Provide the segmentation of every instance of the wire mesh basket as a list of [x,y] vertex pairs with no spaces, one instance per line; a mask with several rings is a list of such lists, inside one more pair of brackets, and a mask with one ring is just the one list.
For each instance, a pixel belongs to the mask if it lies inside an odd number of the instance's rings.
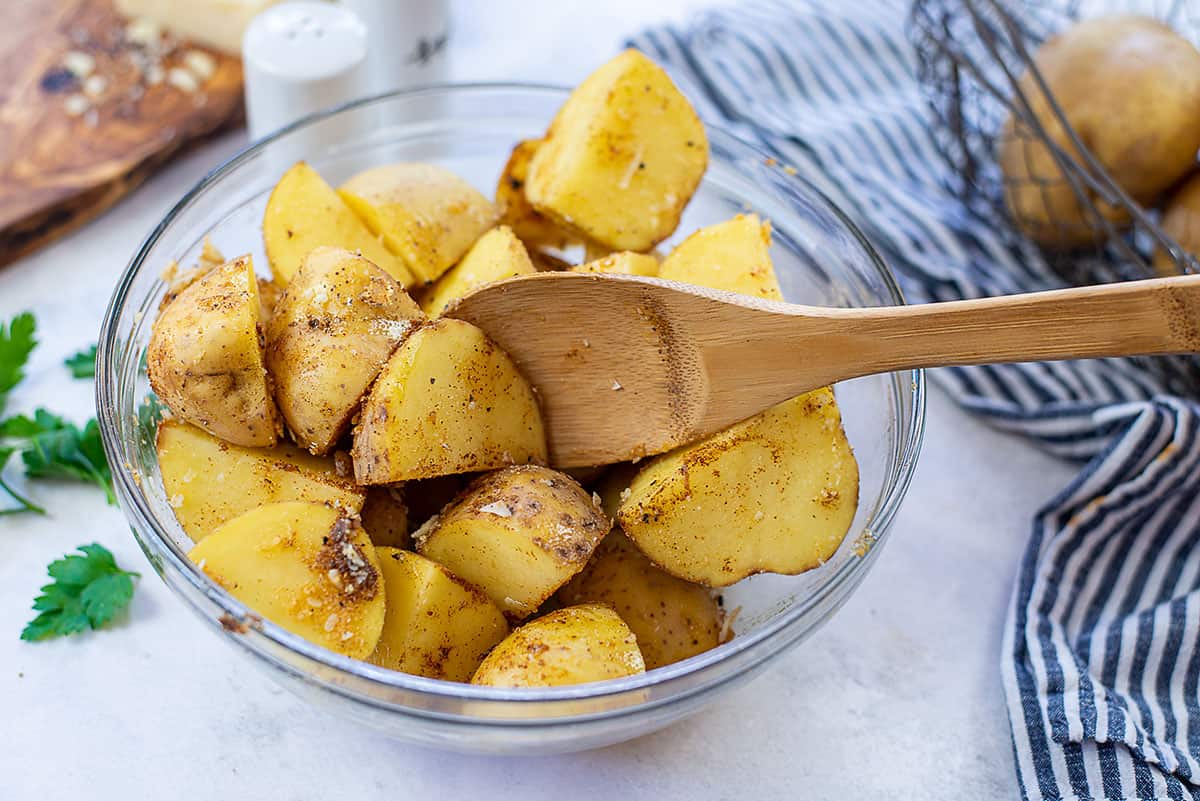
[[[1051,236],[1073,244],[1069,247],[1042,247],[1047,263],[1069,282],[1083,284],[1147,277],[1161,272],[1200,272],[1200,263],[1162,229],[1158,212],[1135,201],[1102,166],[1069,123],[1060,103],[1050,92],[1033,58],[1042,43],[1080,18],[1119,13],[1142,14],[1163,21],[1194,44],[1200,31],[1200,0],[1144,0],[1140,2],[1091,2],[1076,0],[914,0],[909,28],[917,56],[919,76],[926,86],[940,127],[935,133],[941,153],[950,166],[952,189],[965,204],[980,217],[1028,231],[1032,220],[1021,218],[1021,205],[1010,202],[1012,197],[1040,197],[1038,225],[1055,227]],[[1050,166],[1001,169],[998,156],[1003,151],[1021,158],[1053,159]],[[1064,195],[1075,200],[1068,214],[1055,214]]]

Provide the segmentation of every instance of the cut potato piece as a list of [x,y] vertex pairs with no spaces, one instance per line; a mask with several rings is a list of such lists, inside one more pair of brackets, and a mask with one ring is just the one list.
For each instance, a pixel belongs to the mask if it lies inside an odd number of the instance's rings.
[[587,273],[611,273],[652,277],[658,276],[659,271],[659,262],[653,255],[625,251],[621,251],[572,267],[571,271]]
[[259,331],[261,310],[257,283],[250,256],[242,256],[212,270],[183,288],[155,319],[147,354],[147,366],[151,387],[173,414],[229,442],[250,447],[269,447],[277,441],[280,425],[265,366]]
[[533,249],[529,253],[532,262],[537,271],[543,272],[552,271],[561,271],[569,269],[573,266],[572,263],[558,256],[540,249]]
[[435,562],[408,551],[385,547],[377,549],[386,595],[386,613],[381,638],[369,661],[386,668],[437,679],[467,682],[488,652],[508,634],[508,625],[502,612],[478,589],[466,583]]
[[554,118],[545,140],[532,157],[524,193],[533,207],[566,228],[613,250],[647,251],[675,231],[683,210],[699,183],[708,163],[708,145],[704,127],[687,99],[680,93],[664,70],[636,50],[627,50],[600,68],[577,87]]
[[508,226],[500,226],[485,234],[474,244],[461,261],[438,279],[427,291],[422,299],[422,309],[431,317],[439,317],[451,302],[484,285],[518,275],[534,273],[536,270],[524,245]]
[[497,645],[478,668],[471,680],[472,684],[503,687],[545,687],[569,685],[619,678],[644,673],[646,668],[634,634],[613,610],[605,606],[589,604],[554,611],[522,626]]
[[521,240],[531,247],[548,247],[562,249],[574,243],[578,239],[535,210],[525,197],[524,186],[527,179],[529,162],[543,140],[522,140],[514,148],[498,182],[495,197],[500,222],[510,227]]
[[515,620],[527,617],[584,566],[597,544],[612,524],[593,499],[570,477],[541,466],[511,467],[482,476],[439,515],[429,520],[414,536],[418,551],[484,591],[497,605]]
[[302,500],[338,506],[351,513],[358,512],[364,502],[364,491],[347,478],[337,475],[332,461],[312,456],[301,449],[286,443],[263,449],[248,448],[227,443],[179,420],[168,419],[159,424],[156,442],[158,463],[166,495],[180,525],[193,541],[199,541],[233,518],[259,506],[279,501]]
[[585,568],[557,593],[557,597],[564,606],[588,603],[603,604],[613,608],[634,633],[647,670],[684,660],[720,645],[724,616],[711,590],[676,578],[655,567],[617,528],[606,536]]
[[661,278],[775,300],[783,298],[769,253],[771,234],[770,224],[752,215],[738,215],[730,220],[698,230],[673,249],[660,266],[657,275]]
[[654,458],[633,479],[617,514],[617,522],[652,562],[678,578],[710,586],[726,586],[757,572],[796,574],[820,565],[834,554],[854,519],[858,492],[858,470],[831,390],[824,388],[785,402],[696,443]]
[[376,484],[498,468],[506,465],[546,461],[547,455],[543,423],[534,392],[507,355],[474,326],[454,319],[439,319],[414,332],[394,354],[375,383],[365,403],[353,445],[354,470],[359,483]]
[[385,593],[375,550],[357,520],[327,505],[294,501],[260,506],[224,524],[192,549],[188,556],[215,582],[262,617],[316,644],[347,656],[364,659],[376,649],[384,625]]
[[432,282],[458,261],[481,235],[495,225],[498,215],[490,201],[464,180],[446,169],[424,163],[399,163],[370,169],[355,175],[337,190],[342,198],[376,234],[380,235],[390,251],[403,260],[417,280],[423,283]]
[[380,546],[409,549],[411,544],[408,509],[403,499],[401,490],[395,487],[378,486],[368,488],[361,512],[361,521],[373,544]]
[[273,276],[278,284],[285,286],[299,269],[304,258],[314,249],[322,246],[337,247],[359,252],[406,287],[412,285],[415,279],[402,260],[388,250],[380,239],[369,230],[316,171],[306,163],[299,162],[287,171],[275,187],[268,200],[263,220],[264,245]]
[[338,248],[320,247],[308,254],[285,291],[266,330],[266,364],[275,382],[276,397],[282,414],[297,443],[318,455],[329,452],[348,428],[366,392],[393,351],[425,316],[396,280],[363,257]]

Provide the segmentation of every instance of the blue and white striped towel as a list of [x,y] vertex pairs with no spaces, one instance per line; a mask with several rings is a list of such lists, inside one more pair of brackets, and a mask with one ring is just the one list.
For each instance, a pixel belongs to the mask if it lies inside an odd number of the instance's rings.
[[[932,376],[961,403],[1000,428],[1026,435],[1057,455],[1086,463],[1077,479],[1038,513],[1011,600],[1001,666],[1012,728],[1018,783],[1026,799],[1183,799],[1200,795],[1200,406],[1172,396],[1172,388],[1127,359],[1083,362],[948,368]],[[905,35],[908,6],[901,0],[761,0],[696,16],[685,26],[648,31],[631,42],[666,66],[706,119],[732,131],[796,167],[851,214],[895,267],[909,301],[924,302],[1043,289],[1061,284],[1037,253],[999,223],[971,217],[950,195],[930,130],[934,123],[915,73],[914,58]]]

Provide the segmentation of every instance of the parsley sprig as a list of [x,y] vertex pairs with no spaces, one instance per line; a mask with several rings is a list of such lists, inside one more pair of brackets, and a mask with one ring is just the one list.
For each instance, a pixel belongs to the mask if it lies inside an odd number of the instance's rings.
[[[89,420],[82,428],[44,409],[38,409],[32,417],[19,415],[0,420],[0,493],[9,496],[14,504],[0,509],[0,515],[30,512],[44,514],[44,509],[15,490],[3,477],[3,471],[15,454],[20,453],[26,476],[32,478],[45,479],[76,480],[94,484],[104,490],[108,503],[115,504],[111,471],[105,458],[96,420]],[[6,328],[0,321],[0,412],[2,412],[8,395],[24,377],[24,369],[36,344],[36,321],[30,313],[15,316]],[[74,376],[94,375],[95,346],[66,359],[65,364]]]
[[74,634],[89,629],[99,629],[130,603],[134,589],[133,579],[140,574],[121,569],[110,552],[100,544],[79,546],[77,554],[69,554],[51,563],[46,570],[53,581],[41,588],[41,594],[34,600],[33,607],[39,614],[25,626],[20,636],[22,640],[35,641]]

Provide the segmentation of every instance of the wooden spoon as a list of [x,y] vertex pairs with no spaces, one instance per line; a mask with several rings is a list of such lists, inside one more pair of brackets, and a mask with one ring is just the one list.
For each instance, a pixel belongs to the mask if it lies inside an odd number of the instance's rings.
[[870,308],[828,308],[786,304],[650,278],[558,272],[533,274],[486,286],[460,300],[446,314],[475,324],[506,350],[540,394],[553,466],[566,467],[603,464],[662,452],[716,431],[803,392],[853,377],[921,367],[1193,352],[1200,350],[1200,275],[1194,275],[928,305]]

